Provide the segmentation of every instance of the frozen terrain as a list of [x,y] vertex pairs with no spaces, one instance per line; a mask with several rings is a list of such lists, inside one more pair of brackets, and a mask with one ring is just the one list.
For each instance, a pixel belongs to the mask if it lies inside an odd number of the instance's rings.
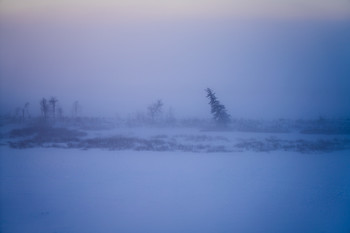
[[267,132],[217,131],[186,127],[130,127],[95,128],[50,126],[41,127],[33,126],[3,125],[0,150],[0,232],[5,233],[116,233],[191,233],[195,232],[244,233],[350,233],[350,151],[348,134],[307,134],[299,132]]
[[350,233],[350,0],[61,0],[0,0],[0,233]]
[[350,149],[350,119],[314,121],[305,122],[281,120],[270,122],[242,120],[237,120],[227,128],[221,129],[214,127],[208,122],[191,122],[187,123],[181,122],[170,124],[159,123],[155,124],[144,123],[131,125],[125,122],[102,119],[85,119],[75,121],[42,122],[33,120],[26,123],[4,123],[1,129],[0,144],[9,146],[13,148],[22,149],[42,147],[47,148],[103,149],[114,150],[153,151],[169,151],[206,153],[221,152],[232,152],[255,151],[263,152],[282,151],[288,151],[306,153],[330,152]]
[[350,151],[314,154],[304,154],[293,152],[283,152],[261,153],[255,152],[215,153],[110,151],[95,149],[88,150],[40,148],[21,150],[1,147],[1,233],[34,233],[121,232],[129,233],[198,232],[286,232],[311,232],[348,233],[350,229]]

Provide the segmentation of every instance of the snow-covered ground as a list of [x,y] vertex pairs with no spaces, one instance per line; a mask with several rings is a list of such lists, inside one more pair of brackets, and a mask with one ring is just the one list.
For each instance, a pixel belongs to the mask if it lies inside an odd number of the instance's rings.
[[126,150],[41,148],[17,149],[0,146],[0,175],[1,188],[0,195],[0,232],[5,233],[133,233],[205,233],[249,233],[259,232],[274,233],[327,233],[350,233],[350,150],[335,151],[326,153],[305,153],[282,151],[262,152],[246,151],[242,152],[210,153],[200,153],[173,151],[138,151]]
[[196,233],[261,233],[350,233],[350,134],[306,134],[299,131],[245,132],[234,130],[219,131],[189,127],[97,127],[56,126],[28,124],[5,124],[1,126],[0,149],[0,233]]
[[114,127],[109,129],[93,130],[79,128],[70,126],[68,127],[61,127],[45,125],[20,125],[15,128],[3,127],[3,133],[0,138],[0,145],[7,145],[16,148],[22,149],[42,147],[49,148],[68,148],[91,149],[97,148],[101,149],[118,150],[151,151],[170,151],[208,153],[225,152],[260,151],[266,152],[277,151],[291,151],[305,153],[311,153],[328,152],[350,149],[350,134],[310,134],[298,132],[245,132],[233,130],[218,130],[183,127]]

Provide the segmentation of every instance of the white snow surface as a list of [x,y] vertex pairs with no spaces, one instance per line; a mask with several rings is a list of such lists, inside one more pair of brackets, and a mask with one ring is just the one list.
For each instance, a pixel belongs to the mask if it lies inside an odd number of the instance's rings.
[[327,153],[304,153],[280,151],[264,152],[251,151],[218,153],[197,153],[173,151],[139,151],[95,149],[84,150],[78,149],[46,148],[14,149],[4,146],[0,146],[0,232],[5,233],[168,233],[256,233],[260,232],[273,233],[350,233],[350,150],[344,150]]

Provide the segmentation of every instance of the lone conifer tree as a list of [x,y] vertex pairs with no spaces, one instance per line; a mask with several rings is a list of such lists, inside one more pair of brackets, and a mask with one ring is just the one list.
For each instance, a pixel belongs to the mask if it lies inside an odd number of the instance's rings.
[[220,126],[226,126],[230,121],[230,115],[228,114],[224,105],[220,103],[215,94],[210,88],[207,88],[206,90],[207,94],[207,98],[210,100],[209,104],[211,108],[211,112],[213,116],[214,121]]

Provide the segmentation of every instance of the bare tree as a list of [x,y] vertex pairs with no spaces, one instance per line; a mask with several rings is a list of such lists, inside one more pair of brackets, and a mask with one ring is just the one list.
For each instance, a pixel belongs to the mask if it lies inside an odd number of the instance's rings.
[[52,115],[55,120],[56,114],[56,106],[58,101],[57,98],[53,97],[51,97],[49,101],[50,107],[51,105]]
[[152,122],[154,122],[162,113],[163,102],[161,100],[157,100],[155,103],[151,104],[148,108],[148,113],[151,118]]
[[48,116],[49,108],[49,104],[47,100],[45,99],[47,98],[42,98],[42,100],[40,102],[40,107],[43,118],[46,120]]

